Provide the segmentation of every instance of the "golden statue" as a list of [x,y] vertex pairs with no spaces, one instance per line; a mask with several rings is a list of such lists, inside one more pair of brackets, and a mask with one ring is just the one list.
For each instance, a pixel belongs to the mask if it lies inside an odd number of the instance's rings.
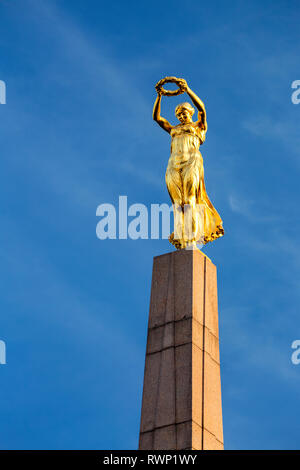
[[[174,232],[170,235],[169,240],[177,249],[192,248],[199,244],[204,244],[224,235],[224,230],[222,224],[222,219],[212,204],[206,192],[204,180],[203,158],[199,150],[200,145],[205,141],[207,127],[205,106],[202,101],[188,86],[186,80],[173,77],[166,77],[158,82],[155,87],[158,95],[154,104],[153,113],[153,119],[166,131],[171,135],[171,152],[165,176],[168,191],[172,201],[174,212]],[[179,104],[175,110],[175,115],[181,123],[173,127],[160,113],[162,95],[174,96],[185,92],[187,93],[198,110],[198,120],[194,122],[192,118],[195,110],[188,102]],[[180,87],[176,90],[164,90],[163,85],[169,82],[175,83]]]

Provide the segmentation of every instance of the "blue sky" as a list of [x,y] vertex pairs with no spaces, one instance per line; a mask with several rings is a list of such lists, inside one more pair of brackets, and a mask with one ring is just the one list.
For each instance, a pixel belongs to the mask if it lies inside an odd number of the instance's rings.
[[[291,83],[299,78],[299,1],[277,1],[146,2],[104,2],[93,0],[1,0],[0,79],[7,83],[7,105],[0,105],[1,179],[1,296],[0,337],[7,345],[7,365],[0,365],[0,445],[2,449],[137,449],[152,264],[152,257],[173,250],[167,240],[99,240],[96,236],[96,207],[103,202],[117,204],[119,195],[128,195],[128,203],[170,203],[163,178],[169,155],[169,137],[152,120],[152,108],[155,97],[154,83],[168,74],[183,77],[206,104],[208,123],[207,139],[202,148],[208,194],[223,218],[226,235],[204,250],[218,267],[224,435],[226,449],[300,449],[300,410],[299,403],[300,367],[291,363],[291,342],[300,338],[300,270],[299,231],[300,107],[291,103]],[[173,110],[182,97],[163,99],[164,115],[175,124]]]

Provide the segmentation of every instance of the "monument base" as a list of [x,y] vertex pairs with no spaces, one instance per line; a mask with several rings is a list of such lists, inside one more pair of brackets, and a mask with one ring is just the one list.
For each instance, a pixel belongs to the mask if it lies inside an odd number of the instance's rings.
[[139,446],[139,450],[223,450],[223,435],[220,374],[218,319],[216,266],[199,250],[180,250],[154,257],[146,355]]

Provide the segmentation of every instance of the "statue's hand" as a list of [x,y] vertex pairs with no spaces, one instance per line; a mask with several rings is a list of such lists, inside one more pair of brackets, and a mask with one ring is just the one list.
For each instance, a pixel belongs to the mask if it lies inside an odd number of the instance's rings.
[[185,79],[180,79],[182,78],[178,79],[178,83],[180,83],[180,87],[186,92],[188,88],[188,85]]
[[160,80],[160,81],[156,83],[155,88],[158,95],[161,96],[162,94],[161,88],[161,84],[162,80]]
[[163,95],[162,94],[161,90],[157,84],[155,87],[155,88],[158,95],[159,96]]

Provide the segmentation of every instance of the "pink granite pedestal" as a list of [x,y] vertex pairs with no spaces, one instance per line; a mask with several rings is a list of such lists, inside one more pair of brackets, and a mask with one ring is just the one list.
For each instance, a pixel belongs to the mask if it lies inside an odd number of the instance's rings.
[[216,267],[200,250],[181,250],[154,257],[146,355],[140,432],[139,449],[144,450],[223,449],[223,435],[219,349],[217,286]]

